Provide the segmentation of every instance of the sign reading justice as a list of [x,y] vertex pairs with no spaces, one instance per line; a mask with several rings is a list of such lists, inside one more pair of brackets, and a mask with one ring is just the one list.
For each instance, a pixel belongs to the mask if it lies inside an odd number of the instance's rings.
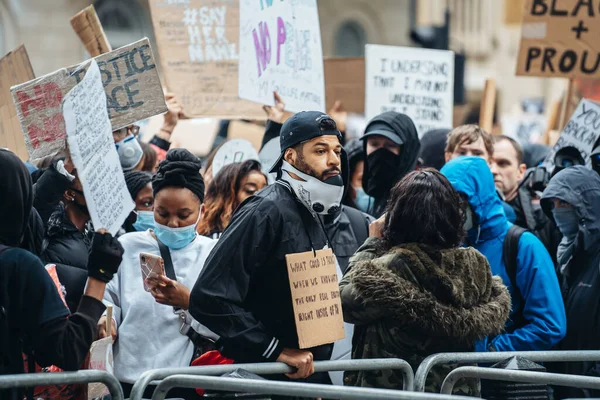
[[600,42],[598,38],[600,34],[600,0],[526,0],[522,26],[522,35],[517,66],[517,75],[549,77],[561,77],[572,78],[577,77],[600,78]]

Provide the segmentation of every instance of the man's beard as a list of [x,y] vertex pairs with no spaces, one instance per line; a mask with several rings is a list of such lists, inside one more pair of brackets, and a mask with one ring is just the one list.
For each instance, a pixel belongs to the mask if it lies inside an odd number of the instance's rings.
[[340,169],[336,167],[324,170],[320,175],[309,165],[305,161],[303,156],[299,154],[298,158],[294,166],[298,170],[306,174],[315,177],[321,181],[325,181],[324,176],[332,172],[338,172],[340,175],[341,173]]

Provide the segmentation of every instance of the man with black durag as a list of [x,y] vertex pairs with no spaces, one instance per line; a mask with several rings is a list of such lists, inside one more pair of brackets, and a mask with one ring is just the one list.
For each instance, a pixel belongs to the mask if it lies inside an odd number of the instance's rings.
[[374,202],[369,208],[368,213],[376,218],[380,217],[385,211],[391,189],[408,173],[415,170],[419,156],[420,142],[416,128],[411,118],[406,115],[397,112],[389,111],[374,117],[368,124],[362,137],[366,156],[363,178],[363,188],[367,194],[374,198]]

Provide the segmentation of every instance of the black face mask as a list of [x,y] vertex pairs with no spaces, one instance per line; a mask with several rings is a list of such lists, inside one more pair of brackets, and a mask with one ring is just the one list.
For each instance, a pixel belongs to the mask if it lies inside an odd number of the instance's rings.
[[376,198],[381,198],[386,196],[396,183],[396,177],[398,166],[400,162],[400,155],[397,155],[384,148],[381,148],[367,156],[366,163],[368,170],[368,174],[363,181],[364,189],[367,194]]

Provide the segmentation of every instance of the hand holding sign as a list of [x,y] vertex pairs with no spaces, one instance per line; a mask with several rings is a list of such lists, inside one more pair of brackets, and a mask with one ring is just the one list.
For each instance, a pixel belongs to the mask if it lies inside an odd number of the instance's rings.
[[336,123],[337,127],[340,132],[346,132],[346,125],[348,113],[343,110],[342,102],[337,99],[332,108],[328,114],[333,118]]
[[273,92],[275,106],[269,106],[267,105],[263,106],[263,109],[267,115],[268,119],[279,124],[283,124],[285,122],[286,118],[285,108],[285,104],[277,92]]

